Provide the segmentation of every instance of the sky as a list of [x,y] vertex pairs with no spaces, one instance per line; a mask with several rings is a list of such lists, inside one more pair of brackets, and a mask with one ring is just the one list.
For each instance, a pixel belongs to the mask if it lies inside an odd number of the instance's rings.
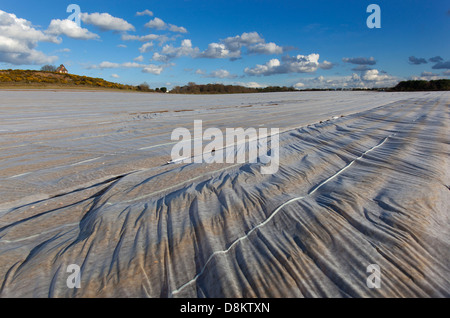
[[[198,84],[219,83],[253,87],[278,86],[292,86],[297,88],[378,87],[394,86],[400,80],[450,78],[450,2],[446,0],[308,0],[242,0],[106,1],[83,0],[57,1],[42,0],[38,1],[0,0],[0,69],[40,69],[44,64],[57,65],[64,64],[70,73],[103,78],[108,81],[136,85],[147,82],[152,88],[182,86],[192,81]],[[379,22],[379,28],[368,28],[368,17],[371,22]],[[378,4],[379,11],[366,10],[370,4]],[[70,4],[78,6],[80,11],[67,9]]]

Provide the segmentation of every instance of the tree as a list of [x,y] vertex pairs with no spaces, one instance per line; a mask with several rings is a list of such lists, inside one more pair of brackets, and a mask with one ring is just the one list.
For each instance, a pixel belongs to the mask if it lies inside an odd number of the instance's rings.
[[167,92],[167,88],[165,87],[161,87],[160,90],[162,93],[166,93]]
[[41,71],[56,72],[57,67],[53,65],[45,65],[41,67]]
[[138,86],[138,90],[147,92],[150,91],[150,86],[145,82],[143,83]]

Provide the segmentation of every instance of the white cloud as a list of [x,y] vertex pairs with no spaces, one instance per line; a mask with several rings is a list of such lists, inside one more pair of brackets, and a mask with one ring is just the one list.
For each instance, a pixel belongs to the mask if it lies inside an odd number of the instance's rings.
[[281,52],[284,50],[274,43],[265,43],[265,40],[256,32],[245,32],[240,35],[225,38],[218,43],[213,42],[209,44],[207,49],[197,57],[210,58],[224,58],[237,59],[241,57],[243,47],[248,47],[249,53],[266,54],[276,54]]
[[144,43],[139,49],[140,53],[145,53],[151,50],[153,46],[153,42],[146,42],[148,43]]
[[315,53],[306,56],[304,55],[298,55],[294,57],[287,56],[283,58],[281,63],[279,59],[272,59],[265,64],[261,65],[259,64],[252,68],[245,68],[244,72],[248,75],[259,76],[263,75],[266,76],[275,74],[298,73],[308,73],[316,71],[319,66],[319,54],[313,54]]
[[[283,48],[273,43],[265,43],[265,40],[256,32],[252,32],[248,33],[244,32],[243,34],[221,40],[219,43],[215,42],[209,43],[207,48],[203,51],[201,51],[196,47],[192,47],[191,40],[183,40],[189,42],[182,42],[182,46],[177,48],[170,45],[166,45],[161,52],[154,53],[153,59],[159,61],[166,62],[171,59],[183,56],[189,56],[193,58],[200,58],[223,59],[228,58],[233,60],[241,57],[243,47],[248,46],[249,53],[264,54],[278,54],[283,52]],[[167,24],[158,18],[156,18],[149,22],[155,27],[167,28]],[[129,36],[123,36],[122,39],[135,39],[135,37]],[[180,28],[178,32],[183,32]],[[170,25],[174,31],[173,25]]]
[[122,48],[127,48],[127,45],[122,44],[118,44],[120,45],[117,45],[117,47]]
[[158,30],[162,30],[166,28],[167,28],[167,24],[161,19],[156,17],[155,18],[151,20],[143,26],[150,28],[153,28]]
[[91,65],[88,67],[86,68],[91,69],[103,69],[122,68],[136,68],[145,67],[146,65],[133,62],[126,62],[121,64],[107,61],[104,61],[97,65]]
[[[153,60],[157,61],[166,62],[174,58],[177,58],[183,56],[189,56],[193,58],[200,58],[223,59],[228,58],[232,60],[237,59],[241,57],[243,47],[247,45],[249,53],[264,54],[278,54],[283,52],[283,48],[273,43],[265,43],[265,40],[256,32],[244,33],[242,35],[238,35],[233,37],[229,37],[219,42],[215,42],[209,43],[207,48],[202,52],[198,47],[193,47],[191,40],[187,39],[182,42],[181,47],[175,47],[172,45],[167,45],[159,52],[154,53]],[[163,26],[163,21],[156,20],[156,18],[149,22],[164,29],[168,25]],[[121,37],[123,40],[128,39],[139,39],[139,37],[126,35]]]
[[147,9],[145,10],[140,12],[136,12],[136,16],[143,16],[147,15],[149,16],[153,16],[153,12]]
[[148,65],[142,69],[142,72],[147,73],[149,73],[157,75],[161,74],[164,68],[163,66],[159,66],[151,64],[149,65]]
[[298,83],[294,84],[294,87],[299,88],[317,88],[321,89],[330,88],[330,89],[337,88],[351,89],[352,88],[365,88],[388,87],[396,86],[400,79],[386,74],[380,74],[377,72],[372,72],[375,70],[370,70],[361,76],[355,73],[348,76],[337,76],[327,77],[321,76],[313,78],[302,78]]
[[268,43],[258,43],[253,45],[248,48],[248,52],[250,53],[263,54],[282,54],[283,52],[283,48],[279,46],[272,42]]
[[181,27],[171,24],[170,23],[168,27],[169,31],[174,32],[183,33],[187,33],[187,29],[183,27]]
[[325,61],[319,64],[319,68],[326,70],[331,69],[334,65],[334,64],[328,61],[324,60]]
[[122,34],[121,39],[124,41],[135,41],[146,42],[155,40],[159,42],[160,44],[161,45],[166,42],[170,40],[174,40],[174,37],[170,38],[165,35],[149,34],[141,36],[135,35],[126,34]]
[[262,84],[255,82],[234,82],[233,85],[237,85],[246,87],[251,88],[264,88],[268,86],[269,85]]
[[126,34],[122,34],[121,39],[125,41],[136,40],[143,42],[148,42],[146,41],[154,40],[158,39],[159,35],[153,34],[149,34],[144,36],[132,35]]
[[167,29],[172,32],[185,33],[187,33],[187,29],[183,27],[177,26],[172,24],[168,24],[161,19],[156,17],[155,18],[151,20],[147,23],[146,22],[145,27],[151,28],[159,30],[167,30]]
[[385,74],[380,74],[378,70],[376,69],[372,69],[364,72],[361,78],[365,81],[383,81],[387,79],[389,79],[389,75]]
[[164,69],[171,65],[166,65],[160,66],[152,64],[142,64],[134,62],[117,63],[106,61],[104,61],[97,65],[91,65],[86,68],[91,69],[99,69],[103,70],[104,69],[127,68],[141,68],[143,73],[149,73],[157,75],[161,74]]
[[123,19],[114,17],[107,13],[96,13],[98,12],[90,14],[86,13],[81,13],[80,18],[84,23],[93,25],[99,27],[101,30],[106,31],[110,30],[117,31],[126,31],[135,30],[134,26],[129,23]]
[[116,79],[121,77],[117,74],[111,74],[111,77],[116,78]]
[[143,62],[144,58],[141,54],[140,56],[139,56],[135,58],[134,57],[134,61],[139,62]]
[[57,52],[68,53],[72,51],[68,48],[64,48],[64,49],[57,50]]
[[424,77],[435,77],[440,75],[430,72],[425,71],[421,73],[421,76]]
[[230,51],[236,51],[240,50],[243,46],[248,46],[254,44],[260,43],[264,43],[264,39],[256,32],[244,32],[242,35],[238,35],[233,37],[229,37],[223,40],[222,41]]
[[96,39],[100,37],[96,34],[92,33],[88,30],[77,25],[74,21],[70,20],[63,20],[55,19],[51,21],[46,33],[53,35],[64,35],[74,39],[85,40]]
[[232,51],[229,50],[225,44],[221,43],[210,43],[205,51],[200,54],[201,57],[208,58],[238,58],[242,55],[241,54],[240,50]]
[[423,71],[420,76],[411,76],[410,79],[413,80],[428,80],[426,81],[432,80],[436,80],[441,79],[445,77],[445,75],[450,75],[450,71],[446,73],[447,72],[443,72],[443,76],[442,76],[438,74],[426,71]]
[[181,43],[181,47],[174,47],[171,45],[165,45],[161,51],[161,53],[154,53],[153,60],[162,62],[166,62],[172,59],[177,58],[184,56],[188,56],[195,57],[199,55],[199,49],[196,47],[192,47],[192,43],[190,39],[184,39]]
[[169,58],[165,55],[163,55],[157,52],[156,51],[153,55],[152,59],[156,61],[163,62],[168,62]]
[[281,62],[277,59],[272,59],[263,65],[259,64],[257,64],[254,68],[250,69],[251,68],[245,68],[244,72],[249,75],[268,75],[275,74],[277,69],[281,66]]
[[56,61],[59,57],[55,56],[48,56],[42,52],[35,50],[35,49],[40,41],[55,43],[61,43],[61,39],[56,36],[48,34],[36,29],[32,26],[31,22],[17,17],[16,15],[0,10],[0,62],[4,62],[18,65],[41,64],[50,64]]
[[213,71],[206,76],[207,77],[216,78],[220,78],[222,79],[227,78],[232,79],[230,78],[235,78],[238,76],[232,74],[228,71],[226,70],[221,69]]
[[116,63],[109,62],[107,61],[103,61],[105,62],[101,62],[98,66],[94,66],[91,68],[97,68],[101,69],[108,68],[116,68],[120,67],[120,64]]

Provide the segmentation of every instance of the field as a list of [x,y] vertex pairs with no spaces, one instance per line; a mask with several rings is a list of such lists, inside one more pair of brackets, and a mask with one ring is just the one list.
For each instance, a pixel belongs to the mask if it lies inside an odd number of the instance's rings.
[[[450,289],[450,190],[450,92],[295,92],[222,95],[182,95],[79,91],[3,91],[0,96],[0,297],[358,297],[448,297]],[[193,129],[194,120],[203,120],[203,129],[215,127],[224,130],[229,127],[279,128],[279,170],[274,174],[260,174],[260,163],[194,163],[168,164],[175,141],[171,140],[171,132],[178,127]],[[67,288],[67,268],[71,263],[81,266],[81,289]],[[381,288],[368,288],[366,268],[375,263],[381,268]]]

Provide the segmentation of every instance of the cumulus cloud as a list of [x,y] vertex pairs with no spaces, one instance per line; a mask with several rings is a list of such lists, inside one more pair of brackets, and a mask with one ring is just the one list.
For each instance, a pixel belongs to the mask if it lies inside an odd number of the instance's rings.
[[162,30],[166,28],[167,26],[167,25],[162,19],[155,17],[155,18],[151,20],[147,23],[146,22],[145,27],[152,28],[159,30]]
[[113,63],[108,61],[104,61],[97,65],[93,65],[88,68],[95,69],[99,69],[112,68],[116,68],[120,67],[120,64],[116,63]]
[[363,57],[356,57],[352,58],[343,58],[342,60],[343,62],[348,63],[359,65],[374,65],[376,64],[376,60],[372,57],[367,58]]
[[330,62],[325,60],[324,62],[320,63],[319,64],[319,68],[326,70],[328,70],[334,67],[334,64]]
[[153,65],[155,64],[151,64],[146,66],[142,69],[142,72],[147,73],[153,74],[156,75],[160,75],[162,72],[164,68],[163,66]]
[[245,32],[240,35],[225,38],[218,43],[213,42],[208,45],[208,48],[198,57],[211,58],[229,58],[232,60],[239,59],[242,54],[242,48],[247,46],[247,52],[251,54],[282,54],[284,49],[272,42],[266,43],[264,38],[256,32]]
[[321,89],[330,88],[342,88],[346,89],[357,88],[391,87],[397,84],[400,79],[386,74],[382,74],[376,70],[370,70],[361,75],[354,73],[348,76],[337,76],[327,77],[321,76],[313,78],[304,78],[300,81],[294,84],[293,86],[298,89],[307,88],[317,88]]
[[210,43],[209,45],[208,43],[208,48],[203,52],[202,52],[200,56],[206,58],[238,58],[241,56],[241,52],[239,50],[233,51],[229,50],[225,44],[221,43]]
[[103,69],[122,68],[136,68],[145,67],[146,65],[133,62],[117,63],[106,61],[104,61],[99,64],[89,66],[88,69]]
[[[227,59],[234,60],[241,58],[243,47],[247,47],[248,53],[261,54],[282,54],[284,49],[272,42],[268,43],[256,32],[245,32],[240,35],[226,38],[217,42],[209,43],[206,49],[202,51],[197,47],[192,46],[191,40],[183,40],[181,47],[175,47],[172,45],[167,45],[159,52],[154,53],[153,60],[164,62],[183,56],[189,56],[193,58]],[[127,35],[123,35],[121,39],[139,39],[139,37]],[[155,26],[159,25],[160,28],[165,28],[161,21],[156,20],[153,19]],[[327,61],[323,66],[326,68],[330,66]]]
[[84,40],[88,40],[100,38],[97,34],[93,33],[88,30],[77,25],[74,21],[65,19],[66,20],[52,19],[49,26],[45,32],[52,35],[64,35],[73,39]]
[[142,72],[144,73],[148,73],[157,75],[161,74],[164,69],[165,68],[170,65],[162,65],[146,64],[142,64],[134,62],[117,63],[106,61],[104,61],[99,64],[87,66],[89,67],[86,68],[91,69],[98,69],[102,70],[104,69],[127,68],[141,68]]
[[187,33],[187,29],[183,27],[181,27],[171,24],[169,24],[168,27],[169,31],[174,32],[183,33]]
[[154,41],[154,40],[158,41],[160,45],[170,40],[174,40],[176,38],[170,38],[165,35],[149,34],[141,36],[135,35],[126,34],[122,34],[121,39],[124,41],[136,41],[145,42]]
[[140,12],[136,12],[136,16],[145,16],[145,15],[149,16],[153,16],[153,12],[147,9],[144,9],[146,10]]
[[135,27],[123,19],[114,17],[107,13],[100,13],[96,12],[91,14],[85,13],[80,13],[80,17],[83,22],[87,24],[93,25],[99,28],[104,31],[126,31],[135,30]]
[[353,71],[360,72],[369,71],[367,70],[372,70],[373,68],[366,65],[359,65],[351,69]]
[[111,74],[111,77],[116,78],[116,79],[121,77],[117,74]]
[[380,72],[376,69],[371,69],[373,70],[368,70],[363,73],[362,78],[365,81],[383,81],[389,78],[389,75],[385,74],[380,74]]
[[144,58],[142,55],[139,56],[133,59],[135,62],[143,62]]
[[[431,80],[435,80],[443,78],[444,77],[440,75],[432,72],[424,71],[423,71],[420,76],[412,76],[408,79],[413,80],[427,80],[427,81]],[[445,75],[445,71],[444,74],[442,75]]]
[[268,43],[258,43],[248,47],[248,53],[265,54],[282,54],[283,52],[283,48],[279,46],[272,42]]
[[275,74],[298,73],[308,73],[313,72],[317,70],[319,66],[319,54],[313,54],[315,53],[306,56],[304,55],[299,55],[291,57],[287,56],[283,57],[281,62],[277,59],[272,59],[265,64],[261,65],[259,64],[252,68],[245,68],[244,72],[248,75],[256,76],[260,76],[262,75],[266,76]]
[[184,39],[181,43],[181,47],[175,47],[171,45],[165,45],[161,51],[161,53],[155,52],[153,56],[153,60],[163,62],[167,62],[172,59],[181,57],[186,56],[197,57],[200,51],[197,47],[194,48],[190,39]]
[[426,59],[422,58],[418,58],[414,56],[411,56],[408,58],[409,64],[416,65],[425,64],[427,63]]
[[132,35],[126,34],[122,34],[121,39],[124,41],[130,41],[135,40],[143,42],[146,42],[151,40],[155,40],[159,38],[161,36],[154,34],[149,34],[144,36]]
[[0,10],[0,62],[4,62],[18,65],[41,64],[50,64],[56,61],[58,57],[56,56],[49,56],[35,49],[40,41],[55,43],[60,43],[61,39],[54,35],[48,34],[34,28],[31,22],[17,17],[16,15]]
[[263,38],[256,32],[245,32],[241,34],[243,35],[237,35],[233,37],[228,37],[222,41],[230,50],[235,51],[240,49],[244,46],[248,46],[254,44],[260,43],[264,43],[265,42]]
[[153,42],[146,42],[148,43],[144,43],[139,49],[140,53],[145,53],[149,51],[153,48]]
[[177,26],[172,24],[168,24],[161,19],[157,17],[156,17],[145,24],[145,28],[146,27],[159,30],[168,30],[172,32],[185,33],[187,33],[187,29],[183,27]]
[[265,76],[274,74],[279,73],[281,72],[277,71],[280,69],[281,63],[278,59],[271,59],[266,63],[262,65],[261,64],[257,64],[254,68],[245,68],[244,72],[249,75],[254,75],[258,76],[259,75],[265,75]]
[[450,69],[450,61],[443,61],[439,62],[432,67],[432,69]]
[[257,83],[259,82],[233,82],[233,85],[244,86],[244,87],[253,88],[264,88],[268,86],[268,85]]
[[433,63],[436,63],[444,61],[444,59],[443,58],[439,56],[434,56],[436,57],[429,58],[429,61]]
[[439,75],[431,72],[429,72],[425,71],[421,73],[421,76],[424,77],[434,77]]
[[[227,78],[230,79],[235,78],[238,76],[233,74],[232,75],[229,71],[222,69],[217,70],[213,71],[206,75],[205,74],[202,70],[197,70],[196,73],[198,74],[203,74],[206,76],[204,77],[215,78],[219,78],[223,79]],[[199,72],[197,73],[197,71],[201,71]]]

